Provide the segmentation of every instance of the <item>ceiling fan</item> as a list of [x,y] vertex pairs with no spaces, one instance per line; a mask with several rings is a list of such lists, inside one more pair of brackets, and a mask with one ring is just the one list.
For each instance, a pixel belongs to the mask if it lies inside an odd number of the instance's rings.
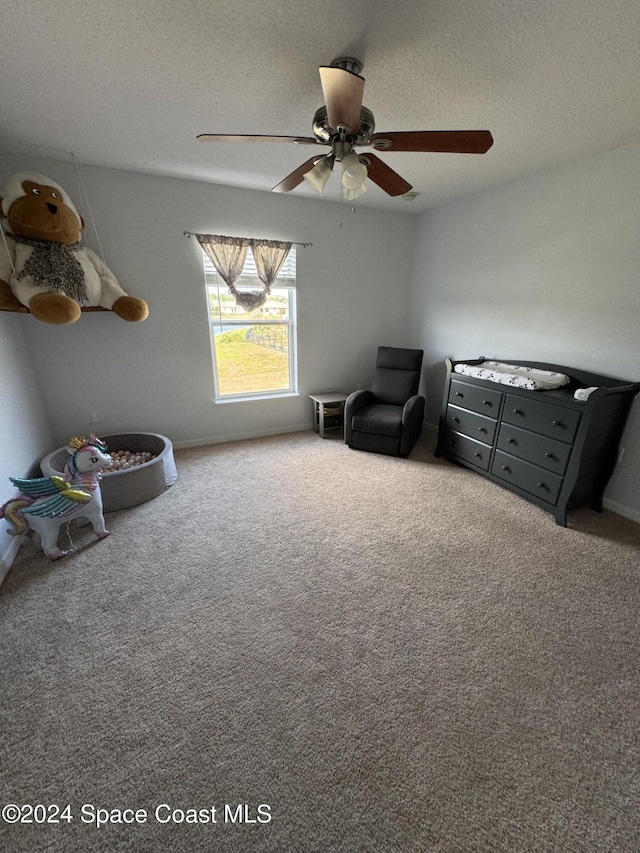
[[390,196],[404,195],[412,189],[411,185],[373,153],[360,154],[354,149],[369,146],[380,152],[414,152],[485,153],[494,143],[489,130],[420,131],[376,133],[373,113],[362,104],[365,80],[360,74],[362,63],[351,57],[341,57],[319,69],[325,104],[316,111],[313,121],[313,137],[260,135],[201,134],[196,138],[201,141],[234,142],[290,142],[300,145],[327,146],[331,149],[329,154],[316,154],[300,166],[272,189],[276,192],[290,192],[304,180],[321,194],[336,162],[341,163],[344,197],[349,200],[354,199],[366,191],[365,180],[369,178]]

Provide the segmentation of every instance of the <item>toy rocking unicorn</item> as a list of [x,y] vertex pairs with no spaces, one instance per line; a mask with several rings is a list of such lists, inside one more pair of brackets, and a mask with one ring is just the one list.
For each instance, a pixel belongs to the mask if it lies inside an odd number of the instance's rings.
[[83,516],[90,520],[99,539],[107,537],[110,532],[105,526],[100,485],[101,470],[111,462],[106,445],[92,433],[88,441],[83,438],[72,438],[67,448],[69,458],[65,466],[64,477],[55,476],[32,479],[10,478],[11,482],[20,490],[21,494],[5,503],[0,509],[0,518],[5,517],[13,527],[8,532],[13,535],[21,535],[30,528],[39,535],[43,550],[51,560],[56,560],[69,553],[58,548],[59,527],[62,523]]

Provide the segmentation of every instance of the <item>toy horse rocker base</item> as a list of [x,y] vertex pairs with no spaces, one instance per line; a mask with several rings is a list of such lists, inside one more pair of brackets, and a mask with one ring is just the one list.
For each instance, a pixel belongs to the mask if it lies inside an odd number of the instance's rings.
[[105,444],[92,433],[88,441],[83,438],[72,438],[67,449],[69,457],[65,467],[65,478],[56,476],[32,479],[10,478],[11,482],[20,490],[20,495],[6,502],[0,509],[0,518],[4,517],[11,524],[10,535],[22,535],[30,528],[39,536],[42,549],[51,560],[56,560],[69,553],[58,548],[59,529],[62,523],[84,516],[91,522],[99,540],[111,534],[105,525],[100,484],[101,470],[112,461]]

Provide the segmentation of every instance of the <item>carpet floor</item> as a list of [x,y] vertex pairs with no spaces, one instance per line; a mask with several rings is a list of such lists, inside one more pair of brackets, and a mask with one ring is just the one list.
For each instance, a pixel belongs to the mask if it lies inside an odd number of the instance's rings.
[[407,461],[356,451],[310,432],[176,451],[178,483],[149,503],[107,515],[112,536],[97,542],[91,528],[74,523],[60,535],[76,547],[68,557],[53,564],[28,540],[0,589],[0,806],[0,848],[11,852],[214,851],[224,853],[627,853],[640,850],[639,622],[640,526],[610,512],[574,511],[563,529],[543,510],[483,478],[433,456],[433,435],[425,434]]

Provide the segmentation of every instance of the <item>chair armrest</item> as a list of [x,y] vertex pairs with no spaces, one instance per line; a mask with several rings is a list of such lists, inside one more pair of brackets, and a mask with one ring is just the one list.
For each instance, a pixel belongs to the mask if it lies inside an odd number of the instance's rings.
[[403,408],[402,420],[401,455],[406,457],[422,432],[423,427],[425,404],[425,398],[420,395],[414,395],[408,399]]
[[345,419],[348,413],[352,416],[358,412],[362,408],[374,400],[373,393],[369,390],[357,390],[350,394],[345,402]]
[[417,421],[422,423],[424,417],[425,399],[422,395],[414,395],[407,400],[403,408],[402,420],[403,428],[409,427]]
[[345,443],[350,445],[352,438],[352,416],[366,405],[373,402],[374,398],[372,392],[368,390],[357,390],[350,394],[345,402],[344,413],[344,431]]

